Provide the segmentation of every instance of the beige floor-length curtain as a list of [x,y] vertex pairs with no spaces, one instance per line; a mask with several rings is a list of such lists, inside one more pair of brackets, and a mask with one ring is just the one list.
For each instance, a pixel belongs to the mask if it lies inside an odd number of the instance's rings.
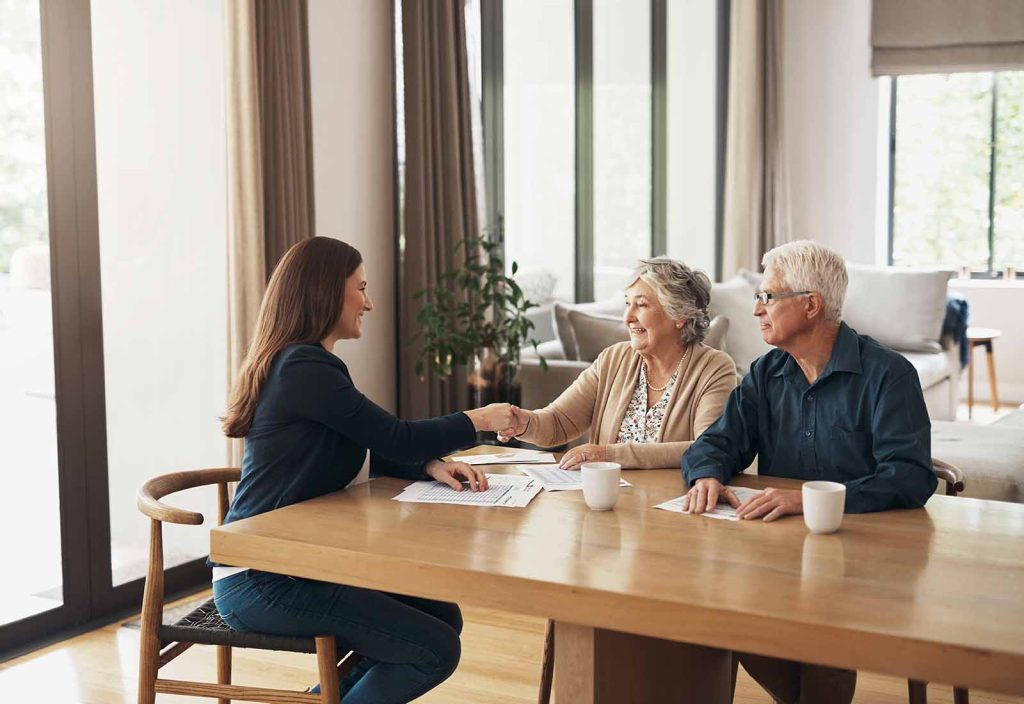
[[[228,209],[228,382],[230,388],[247,352],[255,328],[259,307],[270,272],[287,247],[313,234],[313,178],[306,0],[224,0],[226,27],[226,96]],[[241,442],[229,442],[228,460],[233,467],[241,464]]]
[[[226,88],[228,212],[228,380],[229,390],[244,359],[255,327],[259,307],[265,288],[266,276],[264,232],[263,168],[256,41],[255,7],[251,0],[225,0],[226,38]],[[228,461],[231,466],[241,466],[242,441],[228,440]]]
[[456,379],[443,383],[428,371],[424,381],[417,378],[414,371],[420,346],[414,341],[419,330],[415,318],[419,303],[412,298],[414,292],[435,283],[449,264],[454,244],[478,234],[471,128],[471,112],[466,49],[465,17],[462,0],[406,0],[402,6],[406,151],[405,202],[405,246],[401,262],[399,299],[400,377],[399,413],[405,418],[423,418],[465,407],[465,385]]
[[262,127],[262,150],[264,181],[265,260],[268,277],[286,250],[294,244],[314,234],[314,195],[307,0],[257,0],[256,5],[256,41],[260,97],[260,119]]
[[742,268],[758,270],[764,252],[791,239],[788,188],[783,145],[782,22],[782,0],[746,0],[733,4],[731,10],[729,80],[722,265],[723,278],[728,278]]

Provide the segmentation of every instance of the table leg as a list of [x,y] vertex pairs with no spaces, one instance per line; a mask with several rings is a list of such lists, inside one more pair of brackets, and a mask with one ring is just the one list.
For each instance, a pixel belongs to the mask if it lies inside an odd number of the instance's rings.
[[974,364],[974,355],[973,351],[974,345],[972,341],[968,340],[968,419],[972,419],[973,403],[973,390],[974,374],[973,370]]
[[991,340],[985,343],[991,398],[994,412],[999,410],[999,404],[994,359],[993,344]]
[[555,629],[555,699],[558,704],[654,704],[668,701],[681,703],[726,704],[732,700],[732,653],[728,651],[634,635],[557,621]]

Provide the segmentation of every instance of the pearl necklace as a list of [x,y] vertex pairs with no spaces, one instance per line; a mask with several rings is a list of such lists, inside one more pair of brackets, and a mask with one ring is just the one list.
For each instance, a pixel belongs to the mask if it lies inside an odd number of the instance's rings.
[[691,348],[688,347],[684,352],[680,359],[674,372],[665,383],[662,387],[657,387],[651,384],[649,374],[649,369],[647,366],[646,361],[644,361],[644,366],[646,373],[646,383],[649,390],[656,391],[664,391],[668,386],[672,379],[677,375],[681,368],[683,362]]

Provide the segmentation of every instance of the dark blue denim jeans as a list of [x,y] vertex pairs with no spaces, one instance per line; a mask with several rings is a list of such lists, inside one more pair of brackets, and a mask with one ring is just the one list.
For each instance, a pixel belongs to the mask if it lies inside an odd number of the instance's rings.
[[453,673],[460,659],[462,619],[459,607],[454,604],[250,570],[216,581],[213,586],[215,603],[224,621],[236,630],[307,637],[333,635],[338,641],[340,650],[348,647],[368,659],[341,686],[345,704],[384,704],[409,702],[438,685]]

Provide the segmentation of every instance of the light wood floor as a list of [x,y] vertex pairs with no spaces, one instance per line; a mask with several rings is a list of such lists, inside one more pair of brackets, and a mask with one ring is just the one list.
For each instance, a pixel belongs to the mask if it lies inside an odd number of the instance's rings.
[[[138,648],[138,631],[114,624],[0,665],[0,702],[39,702],[69,704],[128,704],[135,701]],[[531,704],[536,701],[544,623],[539,619],[489,610],[466,609],[462,664],[452,678],[438,689],[417,701],[426,704]],[[312,656],[237,650],[233,659],[236,682],[276,687],[302,689],[314,682],[315,662]],[[855,701],[859,704],[906,704],[906,682],[895,678],[861,673]],[[165,677],[213,680],[215,676],[213,649],[194,647],[161,671]],[[741,669],[735,702],[739,704],[770,704],[770,699]],[[1024,699],[971,692],[973,704],[1024,703]],[[933,704],[951,703],[951,688],[931,685],[928,700]],[[179,704],[208,703],[214,700],[158,695],[158,701]]]

